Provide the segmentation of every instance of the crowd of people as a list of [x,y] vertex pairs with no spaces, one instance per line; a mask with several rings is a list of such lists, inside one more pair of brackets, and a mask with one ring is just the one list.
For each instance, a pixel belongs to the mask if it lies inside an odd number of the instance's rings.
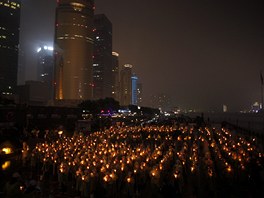
[[[176,195],[186,197],[221,197],[226,193],[239,193],[245,196],[251,193],[261,192],[263,168],[263,149],[256,138],[242,135],[226,128],[199,127],[192,125],[182,125],[180,126],[154,126],[112,127],[102,132],[95,132],[88,135],[76,133],[71,137],[63,136],[52,142],[39,143],[32,152],[31,163],[32,167],[36,166],[36,162],[40,161],[42,165],[43,176],[48,175],[57,176],[60,190],[67,191],[71,186],[80,197],[168,197]],[[246,185],[248,189],[241,189],[237,185]]]

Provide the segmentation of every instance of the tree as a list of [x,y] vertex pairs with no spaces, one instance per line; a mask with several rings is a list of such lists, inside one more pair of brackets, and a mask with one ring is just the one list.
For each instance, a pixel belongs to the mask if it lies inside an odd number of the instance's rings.
[[91,114],[96,115],[102,112],[108,112],[110,113],[118,111],[119,107],[119,102],[115,100],[112,98],[104,98],[106,99],[93,100],[89,100],[83,101],[83,102],[79,104],[79,107],[83,108],[89,111]]

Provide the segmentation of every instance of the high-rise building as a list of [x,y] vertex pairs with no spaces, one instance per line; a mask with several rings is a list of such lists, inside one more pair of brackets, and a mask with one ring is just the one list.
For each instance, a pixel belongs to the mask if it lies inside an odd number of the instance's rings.
[[141,106],[142,106],[143,100],[143,87],[142,83],[138,82],[137,85],[137,93],[138,105]]
[[18,55],[19,36],[20,20],[20,0],[0,0],[0,93],[6,95],[12,94],[17,84]]
[[37,65],[37,80],[45,84],[49,89],[48,94],[50,99],[54,98],[53,97],[53,76],[54,64],[53,47],[44,45],[37,49],[37,60],[38,58]]
[[130,64],[125,64],[121,70],[120,73],[120,104],[124,106],[127,106],[131,104],[132,92],[132,83],[131,79],[132,75],[132,65]]
[[151,107],[155,108],[159,108],[160,110],[165,111],[171,110],[170,97],[168,95],[161,93],[159,94],[153,95],[151,99]]
[[60,100],[84,100],[92,98],[92,70],[93,58],[92,60],[93,52],[93,27],[94,5],[94,0],[59,0],[57,5],[56,12],[55,43],[54,41],[55,67],[54,74],[55,80],[54,84],[55,88],[55,99]]
[[94,99],[98,99],[108,97],[112,97],[112,89],[114,81],[113,71],[112,64],[112,24],[107,17],[103,14],[98,14],[100,15],[95,15],[94,20],[94,43],[93,66],[93,85],[94,85],[93,89]]
[[112,52],[112,70],[114,78],[114,82],[112,88],[112,99],[113,97],[116,101],[120,101],[120,90],[119,73],[119,54],[116,52]]
[[133,74],[131,77],[131,104],[134,105],[138,105],[138,96],[137,91],[138,77],[137,78],[136,74]]

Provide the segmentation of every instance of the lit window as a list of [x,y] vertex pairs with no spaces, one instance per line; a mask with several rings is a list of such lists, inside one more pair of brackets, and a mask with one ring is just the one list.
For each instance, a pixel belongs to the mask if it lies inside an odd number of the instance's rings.
[[85,5],[80,3],[72,2],[71,5],[72,5],[74,10],[77,11],[82,11],[83,8],[85,8]]

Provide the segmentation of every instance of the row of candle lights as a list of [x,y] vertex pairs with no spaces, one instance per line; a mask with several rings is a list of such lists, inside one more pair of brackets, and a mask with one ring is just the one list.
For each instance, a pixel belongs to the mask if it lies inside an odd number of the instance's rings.
[[176,180],[182,181],[185,173],[185,175],[198,174],[203,174],[210,179],[217,176],[216,168],[223,170],[227,174],[233,174],[235,167],[237,171],[245,171],[247,164],[255,157],[260,166],[263,159],[263,155],[257,145],[255,138],[247,139],[245,137],[238,135],[227,129],[204,128],[196,129],[192,126],[173,127],[169,126],[136,126],[119,128],[112,127],[102,132],[96,132],[85,136],[81,134],[76,134],[72,137],[61,136],[61,139],[51,143],[42,143],[37,145],[35,151],[41,158],[44,163],[51,163],[57,165],[60,173],[67,173],[70,169],[79,178],[84,181],[88,181],[94,178],[99,178],[102,182],[107,183],[114,182],[120,178],[125,178],[123,182],[132,183],[137,176],[148,175],[154,183],[159,183],[163,179],[167,179],[172,176]]

